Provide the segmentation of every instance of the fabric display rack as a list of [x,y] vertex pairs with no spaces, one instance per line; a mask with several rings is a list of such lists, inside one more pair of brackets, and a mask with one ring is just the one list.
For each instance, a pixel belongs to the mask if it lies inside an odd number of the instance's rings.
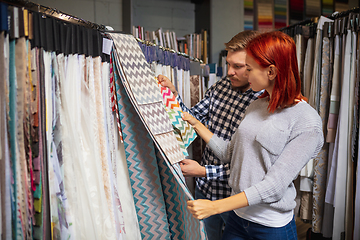
[[311,223],[314,236],[335,239],[360,239],[360,187],[359,148],[359,60],[359,7],[335,14],[329,17],[316,17],[280,30],[292,36],[296,42],[298,62],[301,77],[304,96],[308,98],[309,102],[318,112],[322,118],[324,134],[326,141],[322,150],[316,158],[311,160],[300,173],[299,192],[300,208],[299,212],[300,218]]
[[[203,63],[185,56],[139,42],[131,35],[105,31],[105,27],[47,7],[26,1],[0,1],[0,48],[0,143],[1,239],[10,239],[207,239],[203,222],[193,218],[186,208],[186,201],[193,198],[178,163],[192,151],[189,146],[197,137],[191,126],[181,120],[181,108],[169,89],[159,86],[155,76],[161,73],[171,78],[188,107],[200,100],[204,90]],[[191,92],[192,98],[184,94]]]

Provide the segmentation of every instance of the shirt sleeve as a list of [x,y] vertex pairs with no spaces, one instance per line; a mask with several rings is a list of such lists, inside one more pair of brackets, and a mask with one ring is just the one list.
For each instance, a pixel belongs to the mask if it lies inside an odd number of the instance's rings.
[[209,117],[208,117],[211,99],[211,96],[213,89],[211,88],[207,90],[203,99],[190,109],[183,103],[182,99],[179,94],[177,95],[176,99],[179,103],[180,106],[182,110],[189,113],[203,124],[207,124]]
[[226,181],[229,179],[230,171],[229,164],[224,164],[220,165],[205,165],[206,172],[206,176],[208,180],[217,180]]

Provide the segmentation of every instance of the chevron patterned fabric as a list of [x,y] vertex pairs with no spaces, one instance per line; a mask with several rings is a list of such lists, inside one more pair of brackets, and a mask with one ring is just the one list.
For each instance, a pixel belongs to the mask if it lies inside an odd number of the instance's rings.
[[179,142],[181,148],[184,152],[187,157],[187,152],[186,150],[191,143],[195,140],[197,136],[195,131],[192,127],[188,122],[182,120],[181,116],[182,110],[179,103],[176,98],[173,94],[170,89],[162,86],[158,82],[163,98],[163,102],[166,107],[165,108],[169,116],[171,122],[174,128],[179,130],[174,132]]
[[141,105],[139,105],[139,108],[154,135],[161,134],[169,132],[171,132],[173,129],[168,119],[165,108],[164,107],[162,102],[157,102],[159,103],[153,103]]
[[[122,77],[121,79],[124,85],[129,98],[147,129],[151,136],[165,153],[169,161],[173,164],[183,160],[185,156],[178,143],[175,135],[171,126],[171,123],[162,103],[163,102],[163,98],[157,84],[154,76],[144,56],[142,51],[135,38],[131,35],[113,33],[109,33],[114,42],[114,61],[116,64],[117,70]],[[166,137],[166,141],[162,140]]]
[[153,143],[145,128],[128,98],[124,89],[117,89],[118,104],[123,132],[124,143],[128,168],[132,189],[142,239],[170,239],[169,227],[166,216],[165,204],[160,181]]
[[171,109],[166,108],[166,110],[172,123],[174,127],[175,128],[179,130],[181,135],[180,135],[186,149],[195,139],[196,137],[197,136],[195,131],[189,123],[183,120],[182,121],[181,112]]
[[[176,239],[205,240],[206,236],[205,229],[202,221],[199,221],[192,217],[186,208],[186,200],[194,199],[186,185],[184,176],[182,174],[178,159],[184,159],[184,155],[181,151],[173,131],[170,120],[166,112],[158,85],[156,89],[162,100],[139,104],[136,99],[132,98],[132,87],[130,82],[125,79],[126,76],[125,69],[118,69],[124,66],[116,61],[121,58],[117,54],[114,58],[113,69],[116,95],[124,141],[125,151],[130,179],[141,235],[143,239]],[[158,115],[166,115],[169,125],[161,124],[164,126],[153,126],[164,120],[159,120],[162,116]],[[158,149],[154,148],[154,143],[157,145]],[[150,111],[151,108],[158,109]],[[159,110],[161,105],[163,110]],[[154,121],[155,117],[159,119]]]
[[162,101],[162,96],[158,90],[156,82],[154,81],[154,77],[144,56],[143,53],[136,40],[132,35],[120,34],[110,34],[114,41],[114,44],[117,51],[118,58],[122,65],[125,77],[129,83],[131,87],[131,89],[138,104],[144,104]]
[[186,208],[186,199],[193,199],[185,184],[185,180],[177,163],[173,165],[164,160],[159,151],[155,149],[151,138],[129,100],[125,91],[120,84],[116,84],[117,90],[118,105],[121,121],[123,131],[124,143],[129,173],[141,234],[143,239],[182,239],[191,240],[206,239],[205,229],[203,223],[193,218]]
[[195,240],[206,239],[206,235],[204,226],[203,222],[198,220],[193,217],[186,207],[186,202],[189,198],[184,190],[186,187],[183,182],[179,182],[174,176],[176,175],[174,166],[179,164],[175,164],[172,166],[168,166],[161,155],[159,151],[155,151],[158,153],[156,154],[160,173],[161,181],[166,204],[167,214],[168,219],[170,226],[170,230],[172,239],[178,239]]

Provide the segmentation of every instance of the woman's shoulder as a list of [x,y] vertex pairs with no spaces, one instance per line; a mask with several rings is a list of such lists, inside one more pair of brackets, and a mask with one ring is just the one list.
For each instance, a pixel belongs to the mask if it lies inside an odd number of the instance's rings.
[[289,108],[289,118],[293,119],[293,121],[297,123],[296,125],[306,128],[310,127],[313,128],[318,128],[320,131],[322,128],[322,123],[321,118],[318,113],[311,105],[304,101],[300,101],[300,102]]

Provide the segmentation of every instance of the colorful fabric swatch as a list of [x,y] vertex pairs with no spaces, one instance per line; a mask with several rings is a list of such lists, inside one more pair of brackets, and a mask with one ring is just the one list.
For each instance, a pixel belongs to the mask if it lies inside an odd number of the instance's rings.
[[244,30],[253,30],[254,28],[254,1],[252,0],[245,0],[244,3]]
[[264,32],[269,31],[273,29],[273,3],[266,0],[258,0],[257,4],[258,10],[258,29],[260,32]]
[[274,21],[275,29],[279,29],[285,27],[286,27],[287,17],[287,1],[285,0],[274,0]]
[[[113,57],[118,73],[130,99],[141,119],[145,125],[151,136],[157,143],[163,151],[169,151],[164,153],[172,164],[183,160],[185,156],[182,151],[173,132],[169,118],[163,106],[163,99],[154,75],[148,63],[145,58],[143,53],[135,38],[131,35],[112,33],[110,35],[114,42],[114,52]],[[168,141],[162,141],[164,135]],[[163,136],[157,138],[158,134]]]

